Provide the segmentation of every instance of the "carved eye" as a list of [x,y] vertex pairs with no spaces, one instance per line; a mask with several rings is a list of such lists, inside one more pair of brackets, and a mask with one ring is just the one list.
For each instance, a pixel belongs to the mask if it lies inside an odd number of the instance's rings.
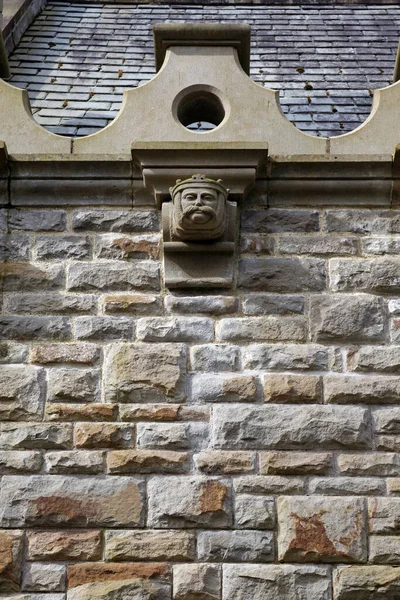
[[214,197],[213,196],[208,194],[209,195],[205,195],[204,198],[206,200],[210,201],[214,200]]
[[184,196],[184,199],[187,200],[195,200],[196,198],[197,197],[193,194],[188,194]]

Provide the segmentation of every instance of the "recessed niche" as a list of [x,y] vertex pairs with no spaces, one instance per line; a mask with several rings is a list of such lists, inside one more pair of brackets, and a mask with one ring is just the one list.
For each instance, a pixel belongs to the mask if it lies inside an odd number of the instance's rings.
[[195,89],[187,90],[180,94],[175,103],[175,113],[178,120],[183,126],[192,131],[203,133],[212,130],[222,123],[226,115],[226,111],[223,103],[219,96],[205,88],[194,86]]

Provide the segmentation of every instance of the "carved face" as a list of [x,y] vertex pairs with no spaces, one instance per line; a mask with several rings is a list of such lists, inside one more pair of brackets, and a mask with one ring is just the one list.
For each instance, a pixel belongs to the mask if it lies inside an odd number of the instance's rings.
[[219,199],[217,190],[211,188],[207,189],[195,188],[188,188],[181,193],[181,204],[183,220],[188,220],[194,224],[205,224],[216,219]]

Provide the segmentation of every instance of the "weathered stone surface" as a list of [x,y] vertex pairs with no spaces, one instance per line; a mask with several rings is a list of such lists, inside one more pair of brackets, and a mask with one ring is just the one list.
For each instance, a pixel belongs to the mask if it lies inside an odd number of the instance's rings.
[[308,375],[301,375],[271,374],[264,376],[263,380],[264,386],[264,399],[266,402],[289,403],[309,403],[307,402],[317,403],[321,401],[322,397],[322,383],[320,377]]
[[198,537],[198,557],[200,561],[209,562],[271,562],[274,558],[274,540],[272,532],[237,530],[235,531],[221,531],[199,532]]
[[372,237],[370,238],[365,238],[361,240],[363,254],[381,255],[392,254],[400,254],[400,237],[380,237],[378,238]]
[[376,446],[376,450],[381,451],[396,452],[400,451],[400,435],[375,435]]
[[189,454],[185,452],[180,452],[161,450],[118,450],[107,453],[108,472],[113,474],[116,473],[148,473],[152,474],[159,473],[186,473],[189,469]]
[[107,531],[105,541],[105,558],[109,561],[125,561],[129,560],[140,561],[189,561],[195,559],[196,555],[196,539],[194,534],[190,532],[178,531],[171,530],[167,531],[153,530],[138,530],[134,531]]
[[95,258],[106,259],[125,260],[129,259],[158,258],[160,246],[160,236],[155,234],[151,235],[141,235],[131,236],[126,235],[122,236],[117,234],[105,234],[96,237],[94,249]]
[[[260,454],[260,473],[263,475],[323,475],[328,473],[332,466],[333,462],[333,455],[326,453],[302,452],[269,452]],[[342,455],[345,457],[348,455]]]
[[8,225],[10,230],[43,231],[64,231],[66,227],[66,215],[65,211],[57,210],[35,210],[30,211],[15,209],[10,209],[8,217]]
[[67,424],[59,425],[53,424],[31,423],[2,423],[0,426],[0,448],[6,450],[29,449],[67,449],[71,447],[72,443],[72,426]]
[[279,559],[289,562],[362,562],[367,560],[367,539],[363,500],[354,498],[343,499],[339,497],[332,498],[318,497],[282,497],[277,500],[278,521],[279,525],[278,542]]
[[119,406],[120,417],[122,421],[144,421],[165,422],[178,421],[209,422],[210,418],[210,407],[205,405],[159,404],[123,404]]
[[61,260],[72,259],[90,259],[90,238],[86,236],[38,236],[36,239],[36,258],[39,260],[48,260],[57,259]]
[[96,345],[82,342],[81,343],[59,344],[50,344],[35,346],[32,347],[31,354],[31,361],[37,363],[43,364],[60,363],[83,364],[92,364],[96,363],[100,355],[100,349]]
[[119,294],[117,295],[108,295],[103,298],[104,311],[107,313],[123,313],[133,315],[156,314],[160,312],[162,308],[162,300],[160,296],[141,294]]
[[400,434],[400,407],[392,407],[388,408],[376,409],[373,413],[375,429],[376,433],[387,434]]
[[185,450],[194,449],[199,450],[207,447],[209,442],[209,432],[208,425],[201,423],[155,423],[141,424],[137,424],[137,446],[140,448],[172,450]]
[[185,346],[178,344],[119,344],[111,348],[107,359],[105,379],[108,390],[109,400],[114,400],[127,402],[144,401],[152,401],[184,398],[184,383],[186,372],[186,351]]
[[105,232],[126,232],[157,231],[159,228],[158,216],[156,211],[138,210],[131,210],[127,211],[117,210],[80,210],[73,213],[72,225],[74,230],[78,231],[83,230],[87,230]]
[[302,495],[306,493],[307,486],[305,478],[294,477],[272,476],[248,476],[244,477],[239,477],[234,479],[234,487],[236,494],[263,494],[272,495],[291,494]]
[[400,536],[371,536],[369,540],[369,560],[374,563],[381,564],[391,564],[398,565],[400,562]]
[[400,292],[400,281],[398,276],[400,267],[400,258],[378,258],[376,259],[332,259],[330,262],[330,271],[331,283],[333,291],[351,291],[396,294]]
[[293,254],[297,255],[301,254],[320,255],[353,255],[358,254],[358,239],[355,237],[329,236],[324,233],[321,235],[313,235],[309,236],[295,235],[290,235],[280,236],[278,244],[280,254]]
[[[115,562],[88,562],[88,563],[69,565],[68,570],[68,596],[72,589],[89,584],[98,583],[102,585],[105,592],[110,593],[107,584],[111,582],[132,583],[142,584],[147,580],[153,579],[164,582],[170,580],[170,567],[165,563],[132,563],[127,562],[123,564]],[[153,600],[166,600],[171,596],[156,596]],[[83,597],[87,600],[91,600],[92,596],[86,593]],[[144,598],[152,600],[153,596],[147,597],[145,594]],[[80,592],[85,590],[77,590],[80,599]],[[95,599],[104,597],[95,595]],[[114,600],[115,596],[111,595],[111,599]],[[130,592],[134,592],[134,589],[129,589]],[[109,599],[106,593],[105,598]],[[130,599],[133,596],[126,596]],[[102,592],[100,588],[97,592]]]
[[157,263],[152,261],[135,261],[135,263],[130,263],[110,261],[101,261],[103,262],[85,263],[74,263],[70,265],[67,282],[67,289],[71,291],[118,291],[141,290],[157,291],[160,289],[159,272],[159,267]]
[[47,452],[45,456],[45,469],[47,473],[54,474],[96,474],[104,472],[104,453],[97,451],[88,451],[84,452],[79,450],[67,451]]
[[257,235],[251,234],[245,234],[241,232],[240,239],[240,247],[241,253],[252,253],[266,255],[272,255],[275,247],[275,242],[270,235],[265,235],[261,234]]
[[224,528],[229,527],[232,521],[231,510],[231,497],[229,485],[225,480],[204,478],[205,477],[165,477],[155,476],[148,481],[148,526],[156,528],[194,528],[198,527],[211,528]]
[[79,421],[111,421],[116,419],[118,406],[119,405],[113,404],[92,403],[88,404],[60,403],[55,403],[53,404],[47,404],[45,412],[45,421],[52,421],[72,422]]
[[42,464],[42,453],[39,451],[0,451],[0,474],[3,475],[3,474],[32,473],[40,471]]
[[277,209],[273,208],[268,210],[252,209],[247,209],[242,212],[242,218],[241,229],[245,232],[265,233],[300,232],[313,232],[319,230],[319,214],[317,210],[294,209]]
[[45,531],[29,531],[27,537],[27,556],[29,560],[56,561],[71,561],[97,560],[101,558],[102,547],[101,540],[101,532],[94,530],[72,530],[61,531],[47,530]]
[[312,494],[341,496],[350,495],[385,495],[386,491],[386,483],[382,478],[372,477],[320,477],[310,480],[309,489]]
[[5,342],[0,342],[0,364],[26,363],[28,356],[29,349],[27,345],[13,342],[3,341]]
[[152,318],[142,318],[138,320],[137,331],[138,338],[146,342],[208,342],[212,340],[213,336],[213,320],[206,317],[156,317]]
[[110,423],[77,423],[74,430],[74,445],[78,448],[85,448],[89,449],[98,448],[124,448],[132,446],[134,439],[134,426],[126,424]]
[[333,375],[324,377],[324,392],[325,402],[334,403],[346,403],[361,402],[367,404],[374,404],[387,403],[392,404],[400,402],[400,377],[388,376],[372,376]]
[[398,344],[400,341],[400,319],[396,318],[398,319],[395,319],[391,320],[390,327],[390,335],[392,343]]
[[338,210],[326,210],[326,222],[327,230],[331,232],[348,232],[360,234],[391,234],[400,232],[399,211],[382,210],[350,209],[349,208]]
[[134,330],[134,321],[129,317],[121,317],[103,316],[88,317],[84,316],[75,318],[75,339],[101,341],[109,339],[113,340],[128,339],[132,339]]
[[247,294],[249,295],[244,295],[242,303],[243,313],[247,315],[281,315],[304,314],[305,300],[304,296],[289,296],[269,294]]
[[381,341],[385,339],[385,313],[382,299],[363,294],[353,295],[345,294],[341,295],[318,296],[311,299],[310,322],[312,339],[317,342],[332,341],[340,341],[340,343],[355,342]]
[[55,316],[51,317],[2,316],[0,319],[0,338],[3,339],[21,340],[38,339],[64,340],[70,337],[71,332],[70,323],[68,318]]
[[271,498],[247,494],[241,494],[235,496],[235,525],[240,529],[273,529],[275,524],[275,507],[274,500]]
[[58,264],[52,265],[36,264],[24,262],[5,262],[0,264],[0,276],[2,279],[4,292],[48,291],[60,289],[65,286],[65,276],[64,267]]
[[221,587],[221,568],[215,565],[201,564],[188,564],[186,565],[174,565],[173,570],[173,585],[174,591],[173,600],[219,600]]
[[217,324],[216,329],[216,336],[218,340],[232,342],[267,341],[296,341],[301,342],[306,340],[305,321],[299,317],[248,317],[246,318],[228,318],[220,320]]
[[97,307],[97,298],[92,295],[86,294],[78,295],[55,293],[41,293],[39,294],[31,293],[25,294],[15,294],[7,298],[6,303],[7,310],[13,313],[62,314],[92,313],[96,311]]
[[369,528],[371,533],[376,534],[384,535],[399,534],[400,532],[400,498],[370,498],[368,502]]
[[400,373],[400,346],[360,346],[362,347],[350,349],[348,353],[348,368],[353,371],[364,372],[369,372],[374,371],[388,373]]
[[74,476],[65,477],[58,475],[44,476],[35,475],[27,477],[11,476],[3,476],[0,495],[1,503],[1,524],[6,527],[33,526],[101,527],[126,526],[139,526],[143,524],[142,483],[130,477],[114,477],[109,479],[85,478]]
[[41,592],[64,591],[66,579],[66,568],[64,565],[43,563],[33,563],[26,566],[23,577],[22,588],[25,591]]
[[369,565],[367,566],[353,566],[338,569],[335,575],[333,584],[334,594],[334,600],[397,600],[400,590],[400,568],[396,568],[387,566],[379,566]]
[[9,366],[0,366],[0,420],[15,420],[19,419],[29,421],[36,420],[40,420],[43,412],[45,392],[45,377],[44,370],[36,367],[11,365]]
[[260,396],[259,383],[255,377],[240,374],[230,375],[231,374],[221,375],[199,374],[193,377],[191,391],[191,399],[196,402],[249,402],[256,401]]
[[238,299],[230,296],[209,296],[205,295],[199,296],[179,296],[167,295],[165,298],[165,306],[168,313],[183,314],[209,314],[213,316],[233,313],[237,312],[238,304]]
[[325,406],[309,405],[306,411],[302,406],[271,405],[261,406],[247,406],[236,404],[227,406],[217,404],[214,408],[214,447],[224,449],[262,449],[293,450],[308,449],[312,450],[323,449],[359,449],[368,448],[370,444],[370,434],[366,410],[356,407]]
[[22,531],[8,531],[0,530],[0,593],[18,591],[20,586],[23,552],[24,535]]
[[317,344],[252,344],[247,347],[244,352],[244,368],[253,370],[314,370],[318,371],[333,370],[337,370],[339,360],[334,348],[330,348]]
[[393,476],[400,475],[400,456],[394,453],[390,453],[374,452],[375,453],[353,454],[343,454],[338,456],[337,461],[339,469],[341,474],[349,475],[380,476]]
[[249,452],[235,451],[230,452],[210,450],[194,455],[194,459],[197,469],[203,473],[210,475],[250,473],[254,472],[255,468],[255,458],[254,454]]
[[326,280],[325,263],[322,259],[296,258],[286,258],[250,258],[239,260],[239,275],[238,284],[239,288],[249,289],[279,293],[294,293],[298,292],[303,293],[307,291],[323,291],[326,286]]
[[100,400],[100,371],[96,369],[58,368],[48,370],[48,400],[55,402],[92,402]]
[[392,477],[388,479],[387,480],[387,485],[388,493],[391,494],[396,495],[400,494],[400,478],[398,477]]
[[314,565],[305,566],[285,565],[235,565],[225,565],[223,572],[223,600],[246,600],[250,598],[266,600],[311,600],[331,600],[331,577],[328,569]]
[[28,236],[20,235],[0,234],[0,261],[13,260],[29,260],[30,248],[30,241]]
[[231,372],[239,369],[240,349],[238,346],[234,346],[222,344],[204,344],[206,345],[193,346],[190,350],[190,356],[192,369],[196,371],[223,372]]

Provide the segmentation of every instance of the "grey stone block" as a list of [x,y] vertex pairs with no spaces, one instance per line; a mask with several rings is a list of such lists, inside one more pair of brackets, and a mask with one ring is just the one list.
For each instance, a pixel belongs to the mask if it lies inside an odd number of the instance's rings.
[[255,562],[260,563],[274,561],[274,538],[272,532],[237,530],[235,531],[220,531],[200,532],[198,536],[198,556],[200,561],[209,562],[249,562],[247,563]]
[[112,210],[81,210],[74,213],[72,219],[72,226],[75,231],[80,231],[85,230],[89,231],[112,232],[124,232],[129,233],[147,231],[159,231],[159,223],[158,216],[156,211],[137,210],[124,211]]
[[74,263],[70,266],[67,281],[67,289],[71,291],[118,291],[141,290],[158,291],[160,288],[160,281],[159,266],[157,263],[148,261],[139,261],[134,264],[130,263],[103,262],[99,263]]
[[4,316],[0,318],[0,339],[24,340],[35,339],[65,340],[70,337],[71,330],[68,318],[64,317],[40,317]]
[[73,259],[86,259],[90,258],[90,241],[89,237],[77,236],[38,236],[36,240],[36,256],[38,260],[51,260],[56,259],[60,260]]
[[138,319],[137,327],[137,335],[139,339],[148,342],[208,342],[212,340],[214,327],[213,319],[205,317],[150,317]]
[[129,317],[113,317],[109,316],[101,317],[88,317],[77,317],[75,320],[75,337],[79,340],[93,340],[100,341],[106,339],[132,339],[134,330],[134,321]]
[[64,231],[66,228],[66,215],[65,211],[57,210],[44,210],[28,211],[16,209],[11,209],[9,212],[9,230],[42,231]]
[[326,286],[325,262],[321,259],[295,258],[280,258],[251,258],[239,260],[239,270],[238,287],[244,289],[249,289],[272,292],[285,293],[292,293],[310,291],[323,291]]

